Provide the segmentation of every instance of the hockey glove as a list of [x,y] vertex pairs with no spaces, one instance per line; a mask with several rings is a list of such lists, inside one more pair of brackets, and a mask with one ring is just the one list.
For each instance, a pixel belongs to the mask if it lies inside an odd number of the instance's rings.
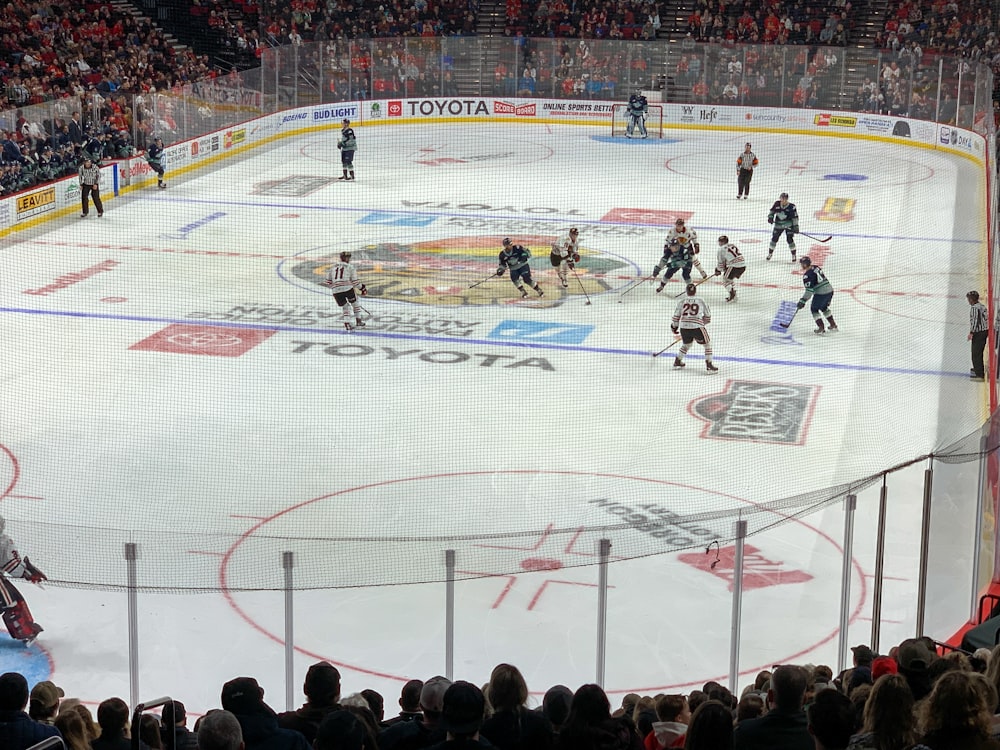
[[502,268],[498,268],[496,274],[498,276],[503,276],[506,269]]
[[361,284],[359,289],[360,291],[361,296],[366,296],[367,294],[367,288],[365,284]]
[[579,254],[574,252],[572,255],[572,261],[575,263],[580,261],[581,257]]
[[48,581],[47,576],[31,563],[29,559],[26,556],[23,561],[23,564],[25,571],[22,577],[32,583],[39,584],[44,581]]
[[801,301],[799,301],[796,306],[798,310],[799,309],[803,309],[805,305],[805,302]]
[[337,148],[340,149],[344,148],[343,147],[343,144],[338,142],[337,144]]
[[574,270],[575,269],[575,265],[573,261],[571,260],[567,260],[567,265],[570,270]]
[[768,224],[773,224],[774,222],[774,217],[769,216],[767,220]]
[[715,269],[714,275],[718,276],[721,275],[721,271],[718,267],[717,269]]
[[797,226],[793,226],[791,229],[792,234],[796,234],[799,233],[799,229]]
[[679,328],[676,326],[671,326],[671,330],[675,335],[679,334]]
[[659,274],[661,269],[658,267],[654,267],[654,268],[652,272],[652,278],[658,278],[658,274]]

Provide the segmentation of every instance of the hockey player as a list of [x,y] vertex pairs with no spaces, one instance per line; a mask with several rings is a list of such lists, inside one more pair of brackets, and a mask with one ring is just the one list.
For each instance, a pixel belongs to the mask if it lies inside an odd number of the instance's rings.
[[771,208],[768,217],[768,223],[773,225],[772,234],[766,259],[770,260],[780,237],[784,231],[791,256],[792,263],[796,261],[796,250],[794,235],[799,232],[799,218],[795,204],[789,202],[788,193],[783,192]]
[[821,267],[813,265],[809,257],[805,256],[798,261],[803,270],[803,282],[805,289],[803,295],[797,304],[797,309],[802,309],[810,298],[812,298],[810,309],[817,326],[813,333],[822,334],[826,332],[823,319],[824,315],[832,333],[839,330],[830,309],[830,304],[834,294],[834,288],[825,275]]
[[627,116],[626,137],[631,138],[634,131],[637,126],[641,135],[644,139],[648,137],[645,122],[648,111],[648,102],[646,97],[639,91],[635,91],[630,96],[627,107]]
[[674,361],[674,368],[682,368],[686,365],[683,360],[693,342],[698,342],[704,346],[706,370],[710,373],[718,372],[712,361],[713,353],[710,339],[706,327],[711,320],[710,310],[706,302],[701,298],[697,296],[697,288],[695,284],[689,282],[686,287],[686,297],[678,303],[671,321],[671,329],[674,334],[681,334],[682,344]]
[[736,199],[748,199],[750,183],[752,179],[754,169],[759,163],[758,159],[751,149],[751,143],[746,142],[744,151],[737,156],[738,195]]
[[550,261],[552,267],[556,269],[562,288],[568,287],[568,271],[573,269],[580,258],[578,250],[578,239],[579,231],[577,227],[572,227],[567,234],[561,236],[551,244]]
[[[26,644],[33,642],[43,630],[34,620],[22,595],[8,578],[0,574],[0,613],[11,637]],[[4,533],[5,520],[0,516],[0,566],[6,575],[15,578],[21,578],[35,584],[39,584],[48,578],[33,565],[27,557],[21,558],[9,536]]]
[[357,143],[355,134],[353,130],[350,126],[350,120],[346,118],[342,122],[342,128],[340,137],[337,143],[337,147],[341,153],[341,159],[343,172],[343,176],[337,179],[341,181],[353,181],[355,177],[353,162],[354,155],[357,149]]
[[718,238],[719,249],[717,266],[715,270],[715,275],[723,275],[723,284],[727,292],[726,302],[736,301],[736,281],[742,276],[746,269],[746,262],[738,247],[731,243],[727,235],[723,235]]
[[663,255],[653,270],[653,278],[657,278],[661,270],[669,269],[655,292],[661,292],[665,284],[679,268],[683,270],[682,277],[686,283],[691,281],[691,267],[697,267],[703,279],[708,277],[696,256],[701,252],[696,231],[687,227],[683,218],[678,217],[675,221],[675,227],[669,232],[665,241]]
[[339,254],[340,261],[331,265],[327,272],[325,284],[331,287],[335,302],[341,308],[344,325],[346,330],[350,331],[357,327],[364,327],[365,324],[361,316],[362,309],[357,299],[356,290],[364,297],[367,293],[367,288],[358,278],[356,267],[351,262],[352,252],[344,251]]
[[510,238],[504,238],[503,243],[503,248],[498,256],[499,266],[495,275],[501,276],[509,269],[511,281],[521,293],[523,299],[529,295],[521,282],[521,278],[537,292],[540,298],[544,293],[539,284],[535,283],[531,276],[529,262],[531,254],[528,249],[518,244],[514,244]]
[[157,174],[157,186],[161,189],[165,189],[166,185],[163,179],[165,172],[165,167],[164,163],[165,157],[165,152],[161,138],[157,137],[148,148],[144,157],[146,162]]

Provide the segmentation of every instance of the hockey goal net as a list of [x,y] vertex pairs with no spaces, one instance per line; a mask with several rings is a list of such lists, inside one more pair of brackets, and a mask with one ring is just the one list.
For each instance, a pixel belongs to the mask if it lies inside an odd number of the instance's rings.
[[[649,138],[663,138],[663,105],[649,103],[645,124]],[[614,104],[612,116],[612,137],[625,137],[628,123],[628,104]],[[632,137],[641,137],[637,127]]]

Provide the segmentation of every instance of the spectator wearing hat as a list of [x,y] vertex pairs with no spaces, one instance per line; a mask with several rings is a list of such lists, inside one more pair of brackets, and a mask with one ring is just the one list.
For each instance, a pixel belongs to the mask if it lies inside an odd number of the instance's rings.
[[895,655],[899,673],[905,677],[916,701],[920,701],[930,693],[932,684],[929,668],[938,658],[932,641],[927,638],[913,638],[905,640],[897,647]]
[[370,735],[362,720],[352,711],[342,709],[326,714],[318,726],[313,744],[313,750],[378,750],[368,745]]
[[245,750],[245,745],[243,739],[241,726],[235,715],[228,711],[213,710],[204,715],[200,720],[197,735],[197,740],[200,750]]
[[771,710],[761,718],[747,720],[737,726],[734,735],[735,750],[814,750],[815,744],[807,728],[807,719],[803,706],[809,674],[803,667],[783,665],[773,671],[766,700]]
[[277,718],[278,724],[283,728],[300,732],[308,742],[312,742],[320,723],[327,714],[340,710],[341,676],[338,670],[331,664],[324,661],[311,665],[307,671],[303,686],[303,692],[307,701],[297,710],[279,714]]
[[[97,712],[97,722],[100,729],[100,735],[90,743],[92,750],[131,750],[132,746],[128,731],[129,713],[129,706],[120,698],[115,697],[107,699],[99,704]],[[140,741],[138,746],[144,750],[149,750],[148,746]]]
[[446,733],[446,741],[430,746],[435,750],[473,750],[492,747],[489,743],[480,737],[480,730],[484,720],[486,705],[484,694],[477,686],[465,681],[456,681],[449,686],[443,696],[442,723]]
[[301,732],[279,726],[277,715],[264,701],[264,691],[253,677],[239,677],[224,683],[221,693],[221,701],[223,709],[232,713],[236,718],[241,728],[245,750],[308,750],[308,743]]
[[855,729],[855,717],[854,706],[847,697],[835,690],[826,689],[819,692],[808,710],[808,731],[813,736],[816,750],[846,750]]
[[161,714],[162,721],[161,734],[163,747],[167,750],[198,750],[198,744],[197,735],[186,728],[186,710],[184,704],[179,701],[171,701],[163,707]]
[[4,750],[25,750],[33,745],[50,737],[60,737],[59,731],[55,727],[32,720],[24,710],[29,700],[29,692],[27,682],[21,674],[11,672],[0,675],[0,747]]
[[44,724],[54,725],[54,720],[58,710],[60,700],[65,694],[63,690],[50,681],[41,681],[31,688],[28,713],[30,718]]
[[873,682],[877,680],[884,675],[889,674],[893,675],[898,674],[898,666],[896,662],[892,657],[884,656],[879,656],[872,662],[871,671]]
[[849,746],[849,750],[866,750],[901,749],[910,748],[916,741],[917,735],[913,696],[904,677],[897,674],[884,674],[876,681],[866,702],[863,710],[861,731],[852,737]]
[[541,705],[538,710],[548,719],[553,729],[554,738],[557,736],[568,716],[573,695],[572,691],[566,685],[557,685],[550,688],[545,694]]
[[436,676],[425,682],[421,690],[419,701],[421,712],[421,718],[411,721],[399,722],[387,728],[379,735],[378,742],[380,750],[421,750],[444,741],[447,738],[442,719],[444,693],[453,684],[446,677]]
[[1000,750],[1000,742],[990,737],[993,707],[997,701],[997,692],[987,680],[978,674],[956,670],[943,675],[935,684],[932,691],[922,707],[920,721],[923,732],[919,742],[932,750]]
[[493,709],[493,714],[483,722],[481,734],[493,745],[501,750],[549,750],[553,745],[553,732],[549,721],[543,716],[526,708],[529,691],[522,673],[515,666],[508,664],[499,664],[492,671],[486,692],[486,697]]
[[424,684],[422,680],[416,679],[410,679],[402,687],[398,701],[400,708],[399,714],[383,722],[383,727],[385,728],[401,722],[417,720],[422,717],[420,706],[420,695]]

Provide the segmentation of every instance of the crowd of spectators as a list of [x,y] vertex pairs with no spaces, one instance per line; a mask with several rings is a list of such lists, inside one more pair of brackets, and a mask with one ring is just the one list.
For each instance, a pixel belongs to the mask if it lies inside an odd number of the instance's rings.
[[[483,687],[439,677],[405,682],[399,695],[399,714],[387,716],[383,696],[370,689],[342,697],[341,674],[326,661],[311,665],[303,683],[305,703],[297,710],[277,714],[265,701],[265,692],[254,677],[236,677],[221,686],[219,707],[198,718],[191,732],[183,703],[167,702],[160,716],[144,713],[137,727],[142,750],[488,750],[668,750],[1000,750],[1000,646],[970,654],[954,650],[940,657],[932,640],[908,639],[881,657],[866,646],[853,647],[853,666],[837,675],[826,665],[784,665],[760,672],[738,697],[714,680],[687,694],[628,695],[613,709],[605,690],[591,683],[574,690],[559,684],[548,689],[538,706],[531,708],[529,689],[520,671],[510,664],[498,664]],[[60,735],[69,750],[126,750],[130,734],[130,708],[118,697],[100,702],[95,719],[88,707],[47,680],[30,689],[24,676],[13,672],[0,675],[0,748],[24,750],[45,738]]]

